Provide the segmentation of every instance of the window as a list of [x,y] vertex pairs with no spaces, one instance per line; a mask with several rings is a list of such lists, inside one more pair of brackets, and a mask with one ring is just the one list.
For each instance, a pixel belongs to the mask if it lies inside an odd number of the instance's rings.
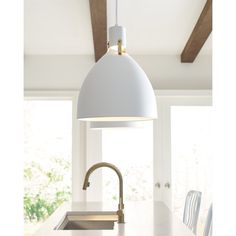
[[68,100],[25,100],[24,105],[24,154],[24,208],[25,230],[25,235],[32,235],[46,218],[53,213],[58,206],[71,198],[71,170],[72,148],[72,101]]
[[[102,155],[103,161],[109,162],[117,166],[120,170],[123,176],[124,182],[124,197],[126,201],[142,201],[153,200],[153,129],[152,122],[143,122],[143,127],[138,128],[108,129],[104,129],[102,132]],[[111,170],[103,168],[103,201],[112,201],[110,200],[118,201],[118,179],[115,173]]]
[[206,220],[208,209],[212,201],[212,183],[211,178],[212,170],[211,141],[211,106],[171,106],[171,144],[172,166],[172,196],[173,210],[181,220],[182,219],[185,199],[188,191],[193,190],[197,190],[202,192],[202,198],[198,224],[198,235],[203,235],[203,231]]

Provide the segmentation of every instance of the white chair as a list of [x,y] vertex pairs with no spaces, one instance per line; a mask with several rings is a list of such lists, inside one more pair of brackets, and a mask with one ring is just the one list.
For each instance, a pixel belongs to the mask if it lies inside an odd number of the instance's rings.
[[183,222],[195,235],[196,233],[197,225],[199,213],[201,201],[201,192],[191,190],[193,191],[189,191],[186,197],[184,212],[183,217]]
[[212,203],[210,207],[211,208],[209,208],[207,217],[205,226],[204,231],[204,232],[203,236],[211,236],[212,234]]

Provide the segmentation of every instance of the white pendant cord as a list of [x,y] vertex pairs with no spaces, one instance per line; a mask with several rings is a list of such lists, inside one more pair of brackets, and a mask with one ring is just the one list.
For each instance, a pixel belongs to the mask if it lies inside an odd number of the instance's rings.
[[124,53],[126,48],[126,29],[118,24],[119,3],[118,0],[115,0],[114,5],[115,3],[115,25],[110,27],[109,28],[109,48],[111,48],[116,51],[118,51],[119,55],[123,55],[121,54]]
[[118,25],[118,0],[116,0],[116,24],[114,25]]

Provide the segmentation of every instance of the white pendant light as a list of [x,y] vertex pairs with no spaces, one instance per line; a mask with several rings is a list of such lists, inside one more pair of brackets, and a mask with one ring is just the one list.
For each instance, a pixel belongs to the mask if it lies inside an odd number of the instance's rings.
[[116,24],[115,26],[109,28],[109,48],[106,54],[95,64],[86,77],[79,94],[77,110],[77,117],[79,120],[92,121],[126,121],[149,120],[157,118],[156,100],[152,86],[145,73],[140,66],[136,63],[134,59],[125,52],[126,46],[126,35],[125,28]]
[[98,130],[103,129],[108,129],[129,128],[142,128],[143,126],[143,122],[139,121],[135,122],[136,121],[110,121],[100,122],[102,121],[96,122],[96,121],[94,122],[90,122],[90,129]]

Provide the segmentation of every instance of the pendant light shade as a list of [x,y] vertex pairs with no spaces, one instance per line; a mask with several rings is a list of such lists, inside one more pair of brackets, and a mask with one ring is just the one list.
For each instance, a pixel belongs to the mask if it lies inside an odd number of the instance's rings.
[[156,100],[152,86],[144,71],[142,69],[135,61],[135,60],[126,53],[126,31],[124,27],[118,25],[118,0],[116,0],[116,24],[109,28],[109,40],[108,44],[109,48],[106,54],[95,64],[86,77],[79,94],[77,110],[77,117],[79,120],[92,121],[127,121],[150,120],[157,118]]
[[81,120],[92,121],[121,121],[142,120],[157,119],[156,100],[152,86],[145,73],[132,57],[125,53],[121,55],[119,55],[111,49],[97,62],[88,74],[83,84],[79,95],[77,111],[77,118]]

